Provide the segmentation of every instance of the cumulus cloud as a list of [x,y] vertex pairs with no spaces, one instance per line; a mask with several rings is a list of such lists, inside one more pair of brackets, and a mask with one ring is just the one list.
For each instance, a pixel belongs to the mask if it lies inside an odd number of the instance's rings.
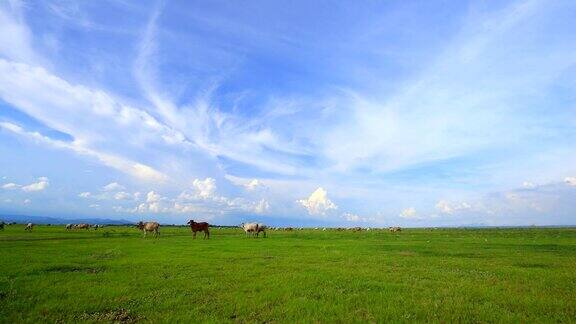
[[78,196],[82,198],[90,198],[92,196],[91,192],[83,192],[78,195]]
[[[144,198],[144,202],[140,203],[133,207],[117,206],[113,206],[113,210],[117,212],[138,213],[174,213],[178,214],[187,213],[200,212],[206,215],[218,215],[235,212],[251,212],[261,214],[268,212],[270,208],[270,203],[265,199],[261,199],[257,201],[249,200],[241,197],[231,198],[219,195],[217,192],[216,180],[212,178],[207,178],[203,180],[197,179],[193,181],[190,190],[185,190],[176,197],[164,196],[155,191],[151,191],[146,194]],[[127,200],[133,197],[137,200],[141,193],[136,193],[131,196],[122,192],[118,192],[115,197],[120,194]]]
[[343,216],[344,219],[351,222],[356,222],[360,220],[361,218],[360,216],[355,214],[349,213],[344,213]]
[[211,178],[207,178],[203,180],[197,179],[196,178],[193,182],[193,186],[196,190],[197,196],[201,198],[206,199],[213,197],[216,191],[216,184],[215,179]]
[[523,182],[522,186],[525,188],[530,189],[534,188],[537,186],[532,182],[528,181],[524,181],[526,182]]
[[110,192],[111,191],[117,191],[126,189],[125,187],[116,182],[112,182],[104,186],[102,189],[104,191]]
[[327,195],[327,191],[320,187],[319,187],[306,199],[297,200],[297,203],[307,209],[310,215],[325,215],[327,211],[338,209],[337,205],[330,200]]
[[400,215],[398,215],[402,218],[416,220],[422,219],[418,216],[416,209],[414,207],[410,207],[401,211]]
[[263,199],[261,200],[255,204],[254,208],[254,212],[261,214],[265,213],[269,210],[270,206],[268,201]]
[[25,199],[23,202],[23,204],[27,205],[31,203],[31,200],[29,199]]
[[26,185],[21,185],[14,183],[7,183],[2,186],[3,189],[10,190],[20,189],[26,192],[30,192],[41,191],[45,190],[49,185],[49,179],[46,177],[38,177],[37,182]]
[[576,177],[566,177],[564,180],[564,182],[568,185],[572,186],[576,186]]
[[46,189],[49,185],[49,181],[47,177],[40,177],[37,182],[21,187],[23,191],[30,192],[42,191]]
[[436,206],[435,206],[437,210],[444,214],[452,214],[456,212],[467,210],[471,209],[473,207],[471,205],[465,202],[457,203],[452,203],[448,201],[444,200],[441,200],[437,202]]
[[265,188],[265,186],[261,181],[257,179],[254,179],[252,180],[246,184],[245,185],[246,190],[250,191],[254,191],[263,188]]
[[130,199],[134,196],[130,194],[130,193],[122,191],[121,191],[114,194],[114,199],[117,200],[125,200]]

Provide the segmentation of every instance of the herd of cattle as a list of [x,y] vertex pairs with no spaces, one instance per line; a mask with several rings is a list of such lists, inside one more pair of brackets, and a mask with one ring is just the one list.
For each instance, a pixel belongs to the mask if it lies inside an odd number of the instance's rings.
[[[242,228],[247,236],[258,237],[261,232],[265,238],[267,230],[276,230],[289,231],[302,230],[307,229],[302,227],[297,228],[291,227],[269,227],[261,223],[243,223],[238,227]],[[136,224],[137,228],[143,232],[143,236],[146,237],[148,233],[152,233],[156,237],[160,236],[160,224],[154,221],[150,222],[145,222],[141,221]],[[193,220],[189,220],[186,224],[190,226],[194,240],[197,232],[204,232],[204,239],[209,239],[210,235],[210,225],[205,222],[196,222]],[[87,230],[91,228],[96,230],[105,226],[97,224],[93,225],[85,223],[78,224],[66,224],[65,229],[68,230],[82,229]],[[336,228],[337,231],[370,231],[372,228],[353,227],[355,228]],[[32,231],[35,225],[32,222],[25,225],[25,231]],[[0,230],[4,230],[5,225],[13,225],[17,223],[6,223],[0,220]],[[387,228],[391,232],[400,232],[401,228],[396,226]],[[322,228],[322,231],[326,231],[328,228]],[[321,230],[317,226],[314,230]]]

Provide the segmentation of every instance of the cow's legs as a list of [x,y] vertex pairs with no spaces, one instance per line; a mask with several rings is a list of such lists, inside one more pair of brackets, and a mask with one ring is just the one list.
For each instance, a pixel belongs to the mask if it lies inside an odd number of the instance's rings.
[[193,231],[193,239],[197,238],[196,237],[197,232],[195,231]]

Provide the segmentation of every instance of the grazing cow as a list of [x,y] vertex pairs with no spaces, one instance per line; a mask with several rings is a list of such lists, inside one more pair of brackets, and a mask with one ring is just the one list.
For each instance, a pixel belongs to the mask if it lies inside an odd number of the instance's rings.
[[153,232],[155,238],[159,236],[160,234],[159,230],[160,224],[157,222],[144,222],[140,221],[136,226],[138,228],[143,231],[143,237],[147,237],[147,232]]
[[4,230],[5,224],[6,226],[5,222],[1,221],[0,222],[0,230]]
[[350,230],[354,231],[362,231],[362,228],[360,227],[355,227]]
[[263,224],[259,223],[257,224],[256,233],[256,237],[258,237],[258,234],[261,232],[265,233],[264,234],[264,238],[266,238],[266,232],[267,226]]
[[400,232],[401,230],[401,228],[396,226],[392,227],[389,227],[390,232]]
[[72,224],[68,224],[65,226],[66,230],[69,230],[73,228],[73,225]]
[[284,229],[287,231],[293,231],[293,228],[292,227],[288,227]]
[[32,223],[28,223],[25,228],[25,230],[29,231],[33,231],[32,230],[35,225]]
[[85,223],[80,223],[82,224],[76,224],[74,227],[74,228],[79,229],[86,229],[86,230],[90,228],[90,225]]
[[210,234],[209,231],[209,224],[206,222],[194,222],[194,220],[189,220],[187,224],[189,225],[193,233],[193,239],[197,238],[196,237],[196,233],[199,231],[203,231],[204,233],[204,239],[209,239]]
[[243,223],[242,222],[241,227],[245,232],[246,236],[250,235],[251,233],[253,237],[256,232],[257,232],[258,228],[258,224],[256,223]]

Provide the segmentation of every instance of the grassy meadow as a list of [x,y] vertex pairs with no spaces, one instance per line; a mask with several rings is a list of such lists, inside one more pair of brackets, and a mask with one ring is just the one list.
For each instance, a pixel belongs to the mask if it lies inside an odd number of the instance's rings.
[[13,225],[0,232],[0,322],[148,322],[389,322],[576,322],[576,228],[481,229],[407,229],[399,233],[384,231],[270,231],[267,238],[252,239],[245,237],[241,229],[212,229],[211,240],[192,239],[189,228],[163,227],[160,239],[144,238],[137,229],[129,227],[109,227],[97,230],[65,230],[63,226],[39,226],[29,233],[20,225]]

